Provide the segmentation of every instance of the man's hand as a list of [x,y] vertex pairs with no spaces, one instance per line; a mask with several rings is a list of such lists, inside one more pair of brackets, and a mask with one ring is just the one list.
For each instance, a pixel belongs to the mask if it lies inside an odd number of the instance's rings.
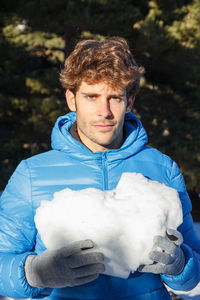
[[72,244],[67,247],[62,248],[58,250],[47,250],[39,255],[30,255],[27,259],[25,265],[25,272],[27,280],[30,285],[34,287],[47,288],[56,288],[71,287],[84,284],[94,280],[99,277],[99,273],[106,271],[102,262],[104,258],[103,254],[98,252],[90,252],[88,253],[84,251],[92,248],[95,246],[91,240],[86,240],[84,241],[80,241]]
[[181,273],[185,265],[185,259],[184,254],[180,246],[182,244],[183,240],[181,233],[176,230],[171,229],[167,229],[166,237],[164,238],[160,236],[156,236],[154,239],[154,249],[159,248],[159,250],[155,250],[150,252],[149,257],[151,259],[155,262],[150,265],[143,265],[139,267],[138,271],[151,273],[158,274],[173,275],[177,275]]

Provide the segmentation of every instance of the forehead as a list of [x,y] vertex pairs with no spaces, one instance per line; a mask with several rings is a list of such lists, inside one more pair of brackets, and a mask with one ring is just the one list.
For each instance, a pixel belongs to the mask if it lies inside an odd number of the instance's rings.
[[116,94],[125,95],[126,93],[125,89],[119,86],[113,86],[108,83],[109,82],[102,81],[92,84],[87,82],[83,80],[80,85],[77,91],[77,92],[82,93],[89,93],[106,94]]

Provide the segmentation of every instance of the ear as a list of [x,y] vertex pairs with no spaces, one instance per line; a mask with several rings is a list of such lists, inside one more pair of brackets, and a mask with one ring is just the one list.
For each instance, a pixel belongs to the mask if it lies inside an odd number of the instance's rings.
[[133,95],[129,97],[128,100],[126,109],[126,113],[131,112],[135,99],[135,96]]
[[67,89],[65,94],[67,103],[70,110],[75,112],[76,110],[75,96],[73,92],[69,89]]

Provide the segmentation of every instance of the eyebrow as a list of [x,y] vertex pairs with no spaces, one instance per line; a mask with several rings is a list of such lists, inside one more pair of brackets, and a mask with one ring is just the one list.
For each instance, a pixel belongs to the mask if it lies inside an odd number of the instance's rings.
[[108,96],[111,97],[122,97],[120,98],[124,97],[124,94],[112,94]]
[[[97,97],[101,95],[101,94],[89,92],[87,93],[81,93],[82,95],[87,96],[96,96]],[[113,97],[118,97],[123,98],[124,96],[124,94],[112,94],[108,95],[108,98]]]
[[90,92],[92,93],[87,92],[89,93],[81,93],[82,95],[87,96],[100,96],[100,94],[94,93]]

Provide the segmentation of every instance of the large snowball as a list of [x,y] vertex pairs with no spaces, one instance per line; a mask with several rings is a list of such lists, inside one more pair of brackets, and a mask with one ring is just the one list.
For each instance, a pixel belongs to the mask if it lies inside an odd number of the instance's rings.
[[134,173],[124,173],[121,178],[115,190],[109,191],[103,191],[92,188],[76,191],[65,189],[55,193],[53,201],[42,201],[40,207],[37,209],[35,219],[36,226],[44,244],[49,249],[56,249],[70,244],[75,241],[86,239],[92,239],[95,244],[95,249],[104,253],[105,257],[106,274],[124,278],[128,277],[130,272],[134,272],[141,264],[149,264],[153,262],[147,257],[153,246],[153,239],[155,235],[165,236],[167,228],[176,229],[182,222],[182,209],[180,200],[177,191],[155,181],[151,181],[140,174]]

